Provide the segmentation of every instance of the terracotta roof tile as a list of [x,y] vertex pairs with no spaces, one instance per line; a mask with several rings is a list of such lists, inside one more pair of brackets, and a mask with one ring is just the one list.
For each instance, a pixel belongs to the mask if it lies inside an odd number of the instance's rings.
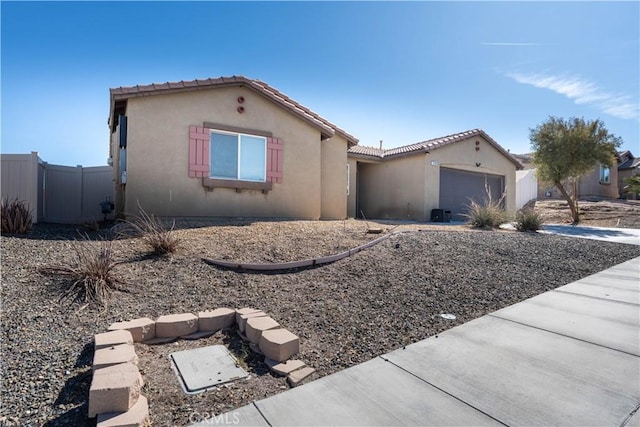
[[336,133],[346,138],[350,146],[357,144],[358,139],[299,103],[262,81],[249,79],[243,76],[232,76],[215,78],[197,79],[190,81],[170,82],[146,85],[138,85],[130,87],[120,87],[110,89],[112,112],[115,99],[125,99],[131,97],[165,92],[169,91],[190,90],[215,86],[238,85],[243,85],[269,98],[321,130],[323,137],[327,138],[331,137]]
[[373,156],[382,158],[384,155],[384,151],[378,148],[359,145],[357,145],[350,148],[348,152],[352,154],[359,154],[369,156]]
[[404,146],[383,150],[371,147],[363,146],[357,146],[351,147],[348,151],[349,154],[369,156],[378,158],[380,160],[404,155],[415,152],[428,152],[434,149],[467,139],[476,136],[481,136],[491,144],[514,163],[519,170],[523,168],[520,162],[481,129],[474,129],[467,131],[445,136],[424,141]]

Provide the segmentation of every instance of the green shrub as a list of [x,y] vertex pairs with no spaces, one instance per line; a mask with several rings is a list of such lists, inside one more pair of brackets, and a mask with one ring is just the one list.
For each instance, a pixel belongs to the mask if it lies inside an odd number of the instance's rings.
[[541,229],[544,222],[544,217],[540,214],[531,209],[525,209],[520,211],[516,215],[516,229],[523,232],[526,231],[535,231]]
[[71,245],[72,260],[61,264],[44,266],[39,269],[40,273],[61,276],[66,279],[62,293],[61,300],[68,300],[72,302],[83,302],[104,305],[115,290],[126,290],[125,283],[116,277],[114,273],[114,268],[117,264],[114,259],[112,248],[112,242],[108,240],[101,241],[99,246],[94,245],[87,237],[83,242],[74,241]]
[[24,201],[16,199],[10,200],[3,198],[1,202],[1,232],[4,234],[26,234],[32,229],[33,221],[32,213],[27,203]]
[[507,221],[509,217],[502,205],[506,192],[501,195],[500,199],[494,201],[490,189],[485,182],[485,186],[486,198],[481,202],[470,199],[467,212],[463,216],[469,220],[469,224],[474,228],[494,228]]
[[173,253],[177,250],[180,245],[181,241],[175,234],[175,221],[172,222],[171,226],[167,226],[162,220],[152,215],[148,214],[140,207],[140,214],[127,222],[133,229],[135,233],[139,234],[146,245],[152,252],[153,254],[162,255]]

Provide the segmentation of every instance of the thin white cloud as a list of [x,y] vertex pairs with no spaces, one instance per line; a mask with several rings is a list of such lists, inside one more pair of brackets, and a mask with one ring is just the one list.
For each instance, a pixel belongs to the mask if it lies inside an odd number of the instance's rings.
[[594,83],[585,79],[575,76],[559,75],[529,74],[514,72],[509,72],[504,74],[519,83],[526,84],[539,88],[551,90],[568,98],[573,100],[576,104],[582,104],[591,105],[609,115],[623,119],[631,119],[638,118],[640,109],[639,105],[633,101],[630,96],[613,94],[603,90]]
[[479,44],[487,46],[540,46],[544,45],[542,43],[524,42],[482,42]]

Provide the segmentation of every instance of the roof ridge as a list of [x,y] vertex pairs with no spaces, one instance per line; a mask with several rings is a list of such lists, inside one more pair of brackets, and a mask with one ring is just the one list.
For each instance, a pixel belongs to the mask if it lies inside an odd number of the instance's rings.
[[153,83],[144,85],[124,86],[109,89],[111,98],[112,110],[114,103],[114,96],[123,99],[135,96],[140,96],[146,93],[153,92],[174,91],[183,89],[192,90],[201,87],[230,84],[244,84],[282,106],[320,130],[323,138],[330,138],[337,132],[346,139],[349,146],[358,144],[358,139],[336,125],[265,82],[258,79],[251,79],[242,75],[222,76],[215,78],[196,79],[187,81],[158,83]]
[[348,151],[354,154],[361,154],[376,157],[380,159],[384,159],[388,157],[405,155],[405,154],[418,152],[422,150],[426,151],[456,142],[478,135],[482,136],[485,139],[499,151],[517,165],[517,168],[522,168],[522,164],[512,155],[480,128],[473,129],[444,136],[430,139],[398,147],[387,149],[380,149],[373,147],[369,150],[359,150],[359,147],[367,147],[365,146],[359,146],[351,147]]

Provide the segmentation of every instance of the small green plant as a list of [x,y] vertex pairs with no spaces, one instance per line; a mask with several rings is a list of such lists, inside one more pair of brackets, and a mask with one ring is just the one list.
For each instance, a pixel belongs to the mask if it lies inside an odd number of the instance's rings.
[[71,302],[79,302],[94,303],[104,306],[115,290],[127,290],[126,284],[115,275],[114,268],[117,264],[114,259],[111,240],[102,240],[98,247],[85,236],[84,241],[75,241],[71,243],[71,249],[72,259],[61,264],[44,266],[39,269],[40,273],[61,276],[66,279],[65,286],[62,291],[61,300],[67,300]]
[[494,228],[507,221],[509,218],[508,214],[502,206],[502,203],[506,195],[505,191],[498,200],[494,200],[488,185],[485,180],[485,190],[486,196],[482,202],[478,202],[474,199],[470,199],[467,213],[462,215],[469,220],[470,225],[474,228]]
[[516,223],[515,225],[517,230],[522,232],[529,231],[535,231],[541,229],[544,222],[544,218],[541,214],[536,212],[532,209],[526,209],[519,211],[516,215]]
[[181,241],[175,232],[175,219],[169,228],[165,222],[151,214],[146,213],[140,206],[140,213],[132,219],[126,222],[133,228],[135,232],[139,233],[146,246],[151,250],[153,254],[162,255],[173,253],[177,250],[180,245]]
[[3,234],[26,234],[32,229],[33,221],[32,213],[27,203],[16,198],[12,200],[5,198],[3,198],[1,202],[1,230]]

